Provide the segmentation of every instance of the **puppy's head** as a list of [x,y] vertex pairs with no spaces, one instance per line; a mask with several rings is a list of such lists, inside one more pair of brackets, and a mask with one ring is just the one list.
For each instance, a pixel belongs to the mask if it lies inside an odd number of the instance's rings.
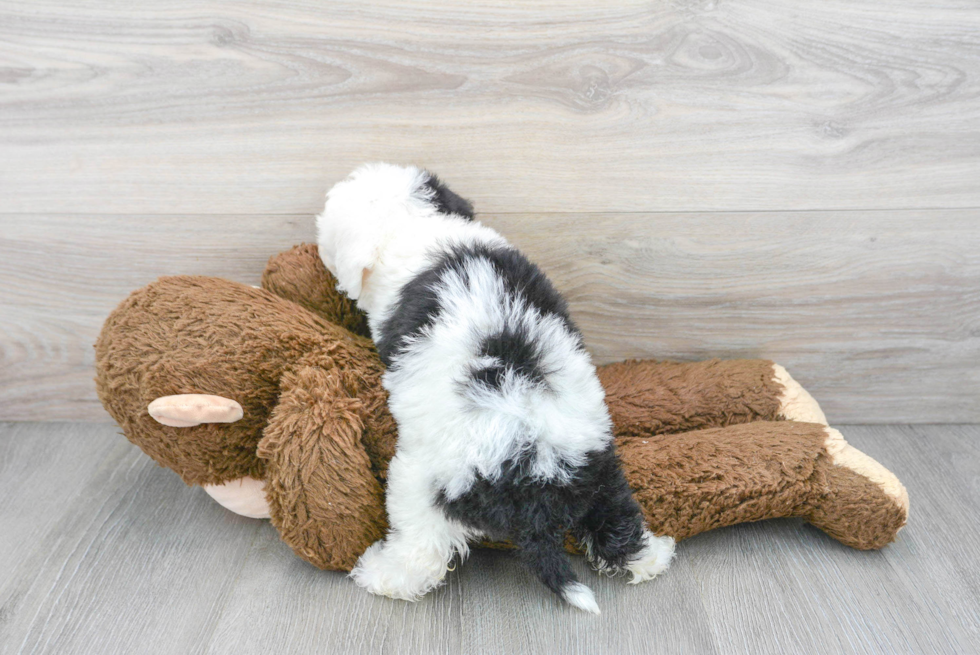
[[324,211],[317,219],[318,243],[320,255],[326,267],[338,279],[338,288],[355,300],[360,296],[364,282],[376,264],[384,246],[405,231],[413,229],[412,223],[430,218],[435,214],[450,215],[467,220],[473,219],[472,205],[449,189],[433,174],[414,166],[402,167],[384,163],[362,165],[328,192]]

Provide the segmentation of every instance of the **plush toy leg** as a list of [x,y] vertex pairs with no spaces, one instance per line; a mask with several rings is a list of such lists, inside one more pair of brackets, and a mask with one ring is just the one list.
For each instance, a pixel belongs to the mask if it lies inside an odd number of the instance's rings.
[[802,517],[845,544],[860,549],[879,548],[891,542],[908,517],[908,496],[898,479],[877,462],[847,444],[836,430],[817,424],[781,421],[751,423],[665,436],[631,437],[618,439],[621,458],[634,495],[643,508],[651,530],[679,540],[718,527],[776,517]]
[[301,557],[320,568],[335,570],[350,570],[369,545],[382,537],[386,525],[383,507],[383,493],[361,440],[363,429],[361,402],[346,392],[339,371],[310,366],[283,375],[279,400],[259,444],[258,455],[266,461],[266,490],[272,522],[279,531],[283,540]]
[[688,363],[636,360],[605,365],[597,369],[606,392],[606,398],[617,437],[640,436],[656,433],[672,433],[751,422],[783,419],[826,424],[826,419],[816,402],[782,367],[767,360],[716,360]]

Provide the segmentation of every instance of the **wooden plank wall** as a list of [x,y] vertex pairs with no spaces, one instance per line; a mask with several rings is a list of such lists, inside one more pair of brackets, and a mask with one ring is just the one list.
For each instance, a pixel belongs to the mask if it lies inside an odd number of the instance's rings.
[[474,201],[483,218],[538,260],[568,296],[598,362],[626,358],[771,357],[786,365],[822,402],[832,422],[980,422],[980,14],[973,0],[925,2],[709,0],[600,3],[584,0],[522,4],[447,0],[364,2],[165,0],[153,3],[0,0],[0,420],[107,419],[93,394],[91,345],[106,314],[132,289],[166,273],[210,274],[255,283],[268,255],[313,236],[312,219],[328,187],[361,161],[380,159],[428,165]]

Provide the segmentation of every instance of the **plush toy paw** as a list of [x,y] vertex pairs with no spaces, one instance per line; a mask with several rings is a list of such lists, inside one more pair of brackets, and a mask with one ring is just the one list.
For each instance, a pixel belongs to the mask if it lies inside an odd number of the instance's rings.
[[266,486],[264,481],[249,477],[245,477],[217,485],[203,485],[204,491],[223,507],[235,513],[248,518],[267,519],[271,517],[270,510],[266,494]]
[[626,565],[626,569],[633,574],[629,584],[636,584],[653,578],[667,570],[675,554],[675,540],[668,536],[658,537],[649,531],[645,531],[644,536],[645,547]]

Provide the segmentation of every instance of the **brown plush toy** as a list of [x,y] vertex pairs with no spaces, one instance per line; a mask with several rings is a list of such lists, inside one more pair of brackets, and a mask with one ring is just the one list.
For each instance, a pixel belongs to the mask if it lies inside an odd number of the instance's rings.
[[[363,315],[336,288],[313,246],[303,245],[269,260],[260,290],[213,277],[167,277],[133,293],[108,317],[97,343],[97,389],[102,402],[129,439],[160,464],[177,472],[187,484],[201,485],[223,505],[244,515],[270,518],[286,543],[301,557],[323,569],[350,570],[366,548],[386,533],[383,495],[387,464],[393,455],[396,430],[380,381],[384,369],[367,334]],[[877,462],[847,444],[838,431],[828,426],[816,402],[782,367],[765,360],[711,361],[696,363],[632,361],[598,367],[627,477],[652,531],[682,539],[716,527],[775,517],[801,517],[846,545],[861,549],[880,548],[892,541],[907,519],[908,497],[900,481]]]

